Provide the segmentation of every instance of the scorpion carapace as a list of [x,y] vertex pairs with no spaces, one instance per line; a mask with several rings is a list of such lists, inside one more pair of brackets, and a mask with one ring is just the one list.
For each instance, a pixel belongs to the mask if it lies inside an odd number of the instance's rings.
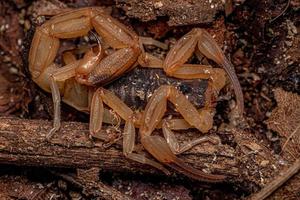
[[[79,110],[90,111],[90,124],[89,129],[91,136],[100,132],[103,122],[110,122],[105,118],[106,109],[104,105],[110,108],[125,121],[123,137],[123,152],[127,158],[150,165],[168,173],[167,169],[161,164],[148,158],[142,154],[134,152],[135,138],[135,130],[139,129],[141,141],[146,150],[160,162],[177,170],[190,177],[211,182],[223,181],[226,176],[208,174],[196,169],[191,168],[178,158],[174,156],[204,141],[211,140],[206,136],[180,147],[172,130],[195,128],[204,133],[208,132],[212,127],[215,110],[211,100],[224,87],[226,78],[224,70],[206,65],[194,64],[186,64],[187,60],[192,56],[193,52],[201,53],[218,64],[223,66],[233,84],[237,99],[238,110],[243,114],[243,96],[233,68],[211,36],[204,30],[197,28],[193,29],[179,40],[170,50],[164,61],[144,51],[144,44],[157,46],[166,50],[167,46],[163,43],[152,39],[138,36],[135,32],[128,28],[106,13],[100,7],[88,7],[71,10],[55,16],[37,28],[31,44],[29,56],[29,69],[33,80],[42,88],[52,93],[54,105],[54,125],[47,136],[48,140],[60,127],[60,103],[61,99]],[[138,112],[134,111],[112,92],[105,88],[107,84],[120,77],[125,73],[132,71],[138,65],[149,68],[159,68],[165,75],[179,79],[189,80],[194,79],[207,79],[207,88],[205,95],[208,100],[198,108],[194,107],[196,102],[178,90],[186,87],[172,81],[162,83],[146,100],[146,105]],[[61,67],[54,61],[62,39],[67,39],[81,37],[86,35],[91,31],[96,31],[96,37],[100,38],[97,42],[97,48],[92,48],[86,52],[82,58],[78,59],[71,52],[63,55],[65,65]],[[182,118],[164,118],[169,100],[178,114]],[[161,127],[164,137],[151,134],[157,128]]]

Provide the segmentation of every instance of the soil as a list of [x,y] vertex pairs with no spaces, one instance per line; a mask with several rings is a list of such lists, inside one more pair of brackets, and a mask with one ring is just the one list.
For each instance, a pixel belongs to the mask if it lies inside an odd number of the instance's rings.
[[[280,133],[269,128],[266,123],[277,104],[274,94],[274,89],[281,88],[285,91],[300,95],[300,17],[299,13],[300,5],[297,0],[284,1],[280,0],[246,0],[227,1],[211,0],[200,1],[164,0],[139,1],[135,0],[124,1],[66,0],[34,1],[10,0],[0,2],[0,116],[12,116],[27,119],[52,119],[52,112],[53,108],[51,96],[39,88],[30,78],[27,59],[32,36],[37,25],[49,18],[40,15],[55,14],[59,9],[74,8],[86,6],[103,6],[110,14],[142,36],[150,36],[171,46],[182,36],[193,28],[198,27],[206,29],[216,40],[233,64],[241,85],[245,99],[245,120],[247,137],[239,133],[229,132],[221,128],[230,122],[230,108],[235,104],[234,95],[229,84],[222,90],[217,102],[213,133],[217,131],[223,142],[234,148],[238,148],[239,138],[253,142],[258,142],[272,153],[272,163],[263,163],[263,165],[273,165],[279,169],[284,164],[280,163],[283,137]],[[107,171],[101,178],[104,183],[135,199],[241,199],[255,192],[265,184],[265,180],[259,181],[214,185],[196,182],[186,179],[171,179],[144,177],[137,174],[121,174]],[[27,199],[52,197],[50,199],[90,199],[86,193],[61,177],[53,174],[53,170],[40,168],[8,166],[2,165],[0,169],[0,197],[7,199],[23,198]],[[64,104],[62,110],[62,121],[88,122],[88,116]],[[286,188],[279,191],[270,198],[279,199],[284,196],[290,199],[300,199],[299,188],[287,184]],[[128,79],[124,77],[108,86],[111,90],[120,95],[120,84],[131,82],[137,78],[147,77],[137,69]],[[203,98],[207,82],[199,81],[197,90],[192,92],[200,93],[199,97],[191,100],[199,106],[203,105]],[[249,161],[242,157],[238,160],[248,168],[252,167],[253,174],[258,174],[261,169],[254,166],[248,166]],[[164,57],[167,52],[148,46],[146,50],[158,56]],[[139,107],[145,106],[131,96],[127,96],[127,103]],[[266,178],[271,181],[276,174],[268,168]],[[61,47],[65,50],[73,47],[73,43],[65,43]],[[286,166],[292,163],[294,158],[286,158]],[[54,169],[63,174],[69,174],[63,169]],[[183,90],[192,86],[183,85]],[[204,58],[204,62],[212,64]],[[248,145],[250,149],[256,147]],[[254,163],[262,160],[253,160]],[[155,87],[151,85],[145,87]],[[285,192],[290,191],[290,195]]]

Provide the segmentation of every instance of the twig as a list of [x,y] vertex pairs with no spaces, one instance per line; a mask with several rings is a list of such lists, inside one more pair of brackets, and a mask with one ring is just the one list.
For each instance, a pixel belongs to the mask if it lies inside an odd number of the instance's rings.
[[[0,118],[0,164],[9,164],[23,166],[36,166],[51,167],[74,168],[81,168],[85,169],[95,167],[97,167],[104,171],[125,172],[144,174],[161,174],[163,173],[149,166],[127,159],[123,154],[121,145],[115,144],[106,149],[102,146],[106,143],[97,139],[91,140],[88,136],[88,124],[76,122],[67,122],[63,123],[61,128],[49,142],[45,140],[45,136],[52,127],[52,123],[48,121],[36,120],[28,120],[12,118]],[[192,166],[199,169],[207,170],[213,173],[221,173],[230,177],[236,175],[238,171],[238,166],[235,166],[234,157],[230,157],[232,154],[232,149],[225,145],[209,145],[205,148],[189,152],[182,156],[183,161]],[[218,152],[216,161],[214,161],[215,165],[209,165],[215,156],[212,154],[208,154],[209,150],[211,152]],[[179,139],[180,143],[190,139],[186,136]]]
[[295,161],[293,165],[286,170],[283,174],[278,176],[265,187],[257,193],[249,197],[249,200],[262,200],[266,198],[276,190],[280,187],[294,175],[300,170],[300,159],[299,159]]
[[292,0],[288,0],[288,1],[285,7],[281,13],[275,17],[269,20],[269,23],[272,23],[284,14],[287,10],[290,4],[290,1]]
[[300,123],[295,129],[289,136],[284,144],[282,148],[282,152],[284,150],[286,146],[294,135],[295,135],[300,127]]

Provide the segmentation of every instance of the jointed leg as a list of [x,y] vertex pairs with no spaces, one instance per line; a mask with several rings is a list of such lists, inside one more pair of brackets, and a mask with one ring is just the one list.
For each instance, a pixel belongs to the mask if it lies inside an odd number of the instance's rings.
[[133,115],[133,111],[123,102],[116,96],[111,92],[102,88],[99,88],[94,94],[91,102],[90,111],[90,134],[93,135],[97,133],[101,130],[103,118],[104,108],[103,103],[104,103],[114,110],[120,117],[126,121],[128,120],[128,117]]
[[218,182],[224,180],[225,176],[219,175],[212,175],[204,173],[203,172],[190,167],[174,155],[175,153],[179,153],[189,149],[192,146],[209,139],[208,138],[200,139],[187,145],[182,148],[180,148],[174,135],[164,122],[162,126],[165,134],[166,140],[159,136],[152,136],[151,134],[162,118],[166,110],[167,99],[171,101],[175,105],[176,109],[188,123],[203,132],[207,131],[211,128],[213,120],[211,114],[204,112],[201,113],[205,115],[200,115],[196,108],[187,100],[185,96],[178,91],[174,86],[162,86],[157,90],[156,90],[147,105],[145,111],[140,130],[142,144],[148,152],[152,154],[156,159],[181,172],[193,178],[210,182]]
[[205,30],[198,29],[194,29],[188,33],[179,40],[172,48],[168,53],[164,62],[163,66],[166,73],[171,76],[178,76],[177,72],[187,61],[192,55],[196,51],[197,58],[199,53],[198,50],[208,58],[214,61],[223,67],[232,82],[236,97],[237,103],[237,107],[241,116],[244,108],[243,103],[243,96],[240,84],[232,66],[232,65],[229,61],[225,56],[220,48],[215,41]]
[[168,47],[166,44],[153,39],[154,38],[146,37],[139,37],[139,45],[142,52],[138,59],[138,63],[143,67],[152,68],[162,68],[163,66],[163,61],[159,58],[153,55],[146,52],[143,45],[153,45],[165,50],[169,48]]
[[91,136],[99,132],[102,126],[103,112],[104,111],[103,104],[104,103],[114,110],[121,118],[125,120],[125,125],[123,137],[123,151],[124,155],[130,159],[146,164],[150,165],[156,168],[165,172],[166,173],[170,173],[162,165],[145,157],[144,155],[133,153],[135,142],[135,130],[134,121],[135,119],[133,111],[124,103],[116,96],[112,93],[104,89],[100,88],[95,93],[93,97],[91,105],[90,120],[90,130]]
[[59,130],[59,129],[61,125],[61,114],[60,105],[61,99],[59,90],[58,86],[53,77],[52,75],[50,78],[50,86],[52,94],[53,101],[54,107],[54,112],[53,127],[46,136],[46,140],[47,138],[49,140],[54,133]]
[[123,152],[126,157],[132,160],[142,163],[150,165],[162,171],[166,174],[168,174],[170,173],[167,169],[157,162],[156,162],[145,157],[145,155],[134,153],[133,153],[135,142],[135,129],[132,117],[130,117],[128,121],[126,121],[123,137]]
[[202,136],[196,139],[184,144],[181,148],[178,142],[178,141],[173,132],[169,127],[168,122],[165,120],[163,120],[163,123],[162,128],[164,136],[171,150],[175,155],[180,154],[184,152],[201,143],[207,142],[208,141],[214,144],[218,144],[220,142],[208,136]]
[[145,52],[139,56],[138,60],[138,64],[140,64],[140,66],[147,68],[163,68],[163,61],[159,58],[153,55],[146,52]]
[[139,36],[140,43],[144,45],[151,45],[161,48],[161,49],[166,50],[168,49],[168,45],[166,45],[166,44],[156,40],[150,37],[145,37]]
[[58,68],[53,71],[49,78],[49,83],[52,95],[54,107],[54,116],[53,127],[49,132],[45,138],[50,139],[53,134],[57,131],[58,131],[61,125],[60,120],[61,122],[60,115],[61,113],[60,108],[60,104],[61,100],[59,87],[57,82],[63,82],[64,85],[65,80],[69,79],[75,75],[75,69],[77,66],[78,62],[74,62],[62,68]]
[[172,76],[177,78],[186,79],[208,79],[212,81],[212,83],[217,90],[221,90],[225,85],[226,79],[224,70],[219,68],[213,68],[210,66],[205,65],[189,64],[183,64],[183,65],[179,67],[172,72]]
[[150,135],[162,119],[164,114],[166,111],[167,99],[172,102],[175,106],[177,111],[181,114],[187,123],[196,128],[202,132],[207,132],[211,128],[212,124],[212,117],[209,112],[200,112],[203,110],[198,111],[187,98],[174,87],[172,86],[168,86],[164,85],[157,89],[149,101],[146,107],[141,128],[141,132],[145,135]]

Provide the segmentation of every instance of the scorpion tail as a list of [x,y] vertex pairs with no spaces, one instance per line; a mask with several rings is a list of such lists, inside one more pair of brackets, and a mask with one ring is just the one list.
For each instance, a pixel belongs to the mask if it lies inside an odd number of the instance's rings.
[[201,171],[192,167],[191,167],[185,163],[180,159],[176,157],[174,158],[176,158],[174,162],[170,163],[166,163],[166,165],[187,176],[194,179],[201,181],[213,183],[223,182],[227,176],[221,175],[208,174]]
[[146,136],[141,139],[142,143],[146,150],[158,160],[166,165],[187,176],[194,179],[201,181],[214,183],[221,182],[225,180],[226,176],[222,175],[217,175],[209,174],[205,173],[186,164],[180,159],[172,152],[164,138],[163,138],[159,136]]

